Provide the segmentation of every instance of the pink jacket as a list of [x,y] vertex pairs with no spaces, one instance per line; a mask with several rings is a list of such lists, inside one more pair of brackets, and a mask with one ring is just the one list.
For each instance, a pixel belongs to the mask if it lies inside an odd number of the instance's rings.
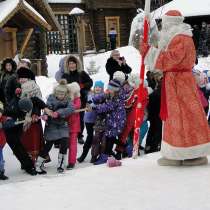
[[[76,133],[80,132],[80,114],[78,113],[74,113],[70,115],[68,121],[70,132],[71,133]],[[73,105],[75,109],[80,109],[81,107],[81,102],[80,97],[78,97],[73,100],[72,105]]]

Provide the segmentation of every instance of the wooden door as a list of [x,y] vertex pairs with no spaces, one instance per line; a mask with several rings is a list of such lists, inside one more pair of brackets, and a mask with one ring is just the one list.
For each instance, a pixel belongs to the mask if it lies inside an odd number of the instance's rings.
[[12,28],[4,28],[0,33],[0,60],[2,60],[7,57],[12,57],[12,59],[15,55],[17,50],[16,33],[17,30]]
[[120,17],[118,16],[107,16],[106,18],[105,16],[106,28],[106,36],[107,42],[109,42],[109,38],[108,35],[111,28],[114,28],[115,29],[117,33],[117,37],[116,42],[117,47],[120,47]]

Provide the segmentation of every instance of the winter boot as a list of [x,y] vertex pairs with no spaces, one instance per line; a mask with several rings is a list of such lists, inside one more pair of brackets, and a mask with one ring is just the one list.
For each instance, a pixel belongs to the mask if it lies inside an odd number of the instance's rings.
[[81,163],[84,161],[87,155],[89,150],[87,150],[83,149],[83,151],[80,157],[78,158],[77,159],[78,162]]
[[99,158],[94,164],[94,165],[98,165],[106,163],[108,159],[108,155],[104,154],[101,154]]
[[75,164],[68,164],[66,168],[68,170],[72,170],[75,166]]
[[160,166],[181,166],[183,161],[181,160],[173,160],[162,157],[163,158],[158,159],[158,161],[157,161]]
[[0,171],[0,180],[8,180],[8,177],[4,175],[4,171]]
[[29,168],[25,169],[26,172],[32,176],[36,176],[37,174],[36,168],[32,167],[33,168]]
[[63,173],[65,169],[66,155],[67,154],[63,154],[59,153],[58,158],[58,163],[57,172],[59,173]]
[[79,137],[78,139],[78,143],[82,145],[85,143],[83,137]]
[[95,163],[97,161],[97,157],[96,156],[92,156],[90,162],[91,163]]
[[122,158],[122,152],[118,151],[117,151],[114,157],[118,160],[121,160]]
[[45,174],[48,173],[44,170],[44,166],[46,159],[43,158],[39,156],[37,159],[36,164],[36,170],[38,174]]
[[108,167],[117,167],[122,165],[121,161],[118,160],[113,157],[108,157],[107,164]]
[[191,159],[187,159],[183,161],[183,165],[186,166],[192,166],[207,165],[208,164],[208,160],[207,157],[201,157],[199,158]]
[[125,149],[126,152],[129,158],[132,157],[133,151],[133,146],[129,144],[128,144]]

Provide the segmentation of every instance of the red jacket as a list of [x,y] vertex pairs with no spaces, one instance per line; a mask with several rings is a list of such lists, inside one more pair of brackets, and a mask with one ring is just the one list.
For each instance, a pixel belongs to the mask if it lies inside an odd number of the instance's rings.
[[[133,90],[130,96],[126,101],[125,106],[128,111],[127,114],[127,123],[132,123],[134,126],[134,123],[136,115],[136,110],[138,95],[138,89],[134,89],[136,90]],[[144,99],[142,103],[143,109],[142,109],[143,111],[146,107],[148,103],[148,92],[146,88],[144,88],[143,91]],[[143,113],[142,111],[141,116],[143,119],[144,112]]]
[[[70,115],[68,121],[70,132],[71,133],[76,133],[80,132],[80,114],[78,113],[74,113]],[[81,107],[81,102],[80,97],[78,97],[73,100],[72,105],[73,105],[75,109],[80,109]]]

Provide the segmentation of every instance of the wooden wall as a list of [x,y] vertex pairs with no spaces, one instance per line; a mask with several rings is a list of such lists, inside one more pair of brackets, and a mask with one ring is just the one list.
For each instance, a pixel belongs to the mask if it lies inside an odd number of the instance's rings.
[[93,27],[95,40],[96,41],[97,49],[106,49],[106,44],[107,46],[106,40],[106,36],[107,36],[106,32],[106,28],[105,17],[114,16],[119,16],[120,18],[120,40],[121,46],[124,46],[128,44],[129,35],[130,31],[130,28],[132,20],[136,13],[134,9],[97,9],[99,10],[89,11],[90,16],[93,16],[90,18],[92,27]]

